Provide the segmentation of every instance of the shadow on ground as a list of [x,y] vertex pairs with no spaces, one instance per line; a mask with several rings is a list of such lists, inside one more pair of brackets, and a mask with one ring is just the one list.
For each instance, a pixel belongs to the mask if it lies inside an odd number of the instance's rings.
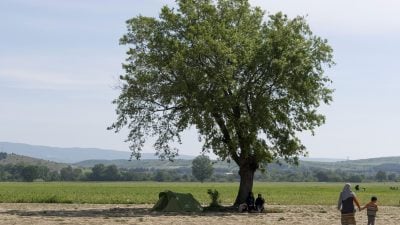
[[89,209],[61,210],[41,210],[37,211],[29,210],[9,210],[4,212],[0,212],[0,214],[5,214],[21,216],[29,216],[52,217],[90,217],[94,218],[99,217],[107,217],[111,218],[116,217],[140,217],[149,216],[153,217],[162,216],[208,216],[226,216],[234,214],[246,216],[250,213],[239,213],[236,211],[231,210],[227,210],[222,212],[202,212],[198,213],[186,212],[155,212],[148,208],[111,208],[109,209]]

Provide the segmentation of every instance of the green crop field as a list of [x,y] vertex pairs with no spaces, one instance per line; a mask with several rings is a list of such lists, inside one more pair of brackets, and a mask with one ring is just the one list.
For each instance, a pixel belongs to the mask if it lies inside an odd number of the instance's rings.
[[[209,197],[207,193],[207,189],[215,189],[219,191],[221,198],[223,204],[233,204],[238,188],[238,183],[185,183],[129,182],[38,182],[31,183],[10,182],[0,183],[0,202],[7,203],[82,203],[109,204],[152,204],[156,202],[160,191],[169,190],[177,192],[192,193],[196,199],[205,205],[209,203]],[[336,205],[339,193],[342,189],[343,183],[261,183],[255,182],[254,189],[255,194],[262,193],[266,199],[267,204],[278,205]],[[400,206],[400,190],[391,190],[390,187],[395,187],[400,186],[398,183],[367,183],[360,186],[365,187],[366,191],[357,192],[357,196],[362,204],[366,204],[372,195],[376,195],[380,205]]]

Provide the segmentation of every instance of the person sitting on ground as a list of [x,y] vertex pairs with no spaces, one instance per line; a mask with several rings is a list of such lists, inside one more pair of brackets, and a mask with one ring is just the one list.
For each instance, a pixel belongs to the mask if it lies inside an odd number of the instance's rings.
[[258,196],[255,202],[255,206],[257,211],[259,212],[263,212],[264,208],[264,205],[265,201],[261,194],[258,194]]
[[254,210],[256,210],[255,205],[255,201],[254,197],[253,192],[249,192],[249,194],[246,200],[247,208],[248,212],[250,212]]

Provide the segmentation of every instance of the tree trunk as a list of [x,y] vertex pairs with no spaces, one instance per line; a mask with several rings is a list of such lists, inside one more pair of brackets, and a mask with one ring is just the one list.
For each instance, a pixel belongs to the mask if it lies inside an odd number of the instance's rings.
[[239,206],[238,205],[246,202],[246,199],[251,191],[252,191],[253,185],[254,174],[256,170],[257,169],[254,169],[246,167],[241,167],[239,171],[240,179],[240,185],[238,194],[236,200],[234,204],[235,206]]

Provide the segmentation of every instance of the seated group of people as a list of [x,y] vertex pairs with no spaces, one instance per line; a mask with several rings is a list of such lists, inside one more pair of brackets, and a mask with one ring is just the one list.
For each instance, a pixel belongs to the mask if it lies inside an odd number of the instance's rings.
[[262,212],[264,209],[264,205],[265,201],[261,194],[258,194],[258,196],[256,200],[254,197],[253,192],[249,192],[249,194],[246,200],[246,203],[240,204],[239,207],[239,211],[241,212],[245,211],[252,212]]

